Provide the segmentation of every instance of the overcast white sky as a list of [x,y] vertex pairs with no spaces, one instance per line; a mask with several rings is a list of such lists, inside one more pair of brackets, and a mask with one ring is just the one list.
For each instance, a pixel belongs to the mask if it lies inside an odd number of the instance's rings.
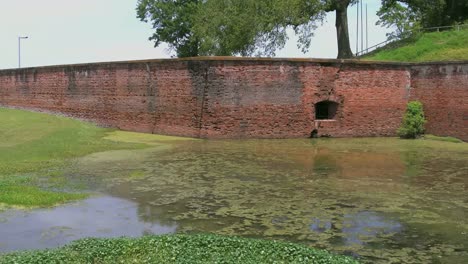
[[[29,67],[45,65],[83,63],[90,62],[143,59],[162,58],[167,58],[173,55],[164,44],[156,49],[151,41],[147,41],[152,31],[150,25],[139,21],[136,17],[136,0],[0,0],[0,69],[13,68],[18,67],[18,35],[24,35],[30,38],[21,42],[22,67]],[[336,34],[334,25],[335,19],[334,13],[329,13],[327,20],[316,32],[310,51],[305,55],[297,48],[293,34],[285,48],[277,53],[277,57],[298,57],[335,58],[337,53]],[[369,24],[369,46],[384,41],[387,30],[375,25],[377,19],[376,12],[380,5],[380,0],[362,0],[368,4]],[[351,46],[354,52],[356,45],[356,8],[352,7],[349,11],[349,26],[351,42]]]

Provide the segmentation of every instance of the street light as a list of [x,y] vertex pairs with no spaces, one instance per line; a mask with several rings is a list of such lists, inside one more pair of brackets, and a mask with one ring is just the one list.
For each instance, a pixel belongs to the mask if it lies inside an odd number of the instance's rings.
[[21,39],[28,39],[28,36],[18,36],[18,68],[21,68]]

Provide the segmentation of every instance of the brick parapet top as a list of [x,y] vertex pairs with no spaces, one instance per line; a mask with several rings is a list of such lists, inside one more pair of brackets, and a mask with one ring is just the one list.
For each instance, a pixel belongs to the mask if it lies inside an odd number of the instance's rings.
[[375,61],[352,59],[328,59],[306,58],[276,58],[254,57],[216,57],[218,56],[208,57],[203,57],[177,58],[139,60],[119,61],[98,62],[74,64],[52,65],[44,66],[30,67],[18,69],[19,68],[0,69],[0,73],[4,72],[31,70],[75,67],[109,65],[135,64],[146,63],[161,63],[184,62],[231,62],[243,62],[282,63],[308,63],[328,66],[351,65],[358,66],[381,67],[404,68],[416,66],[447,65],[456,64],[468,64],[468,60],[460,61],[440,61],[420,62],[416,63],[410,62]]

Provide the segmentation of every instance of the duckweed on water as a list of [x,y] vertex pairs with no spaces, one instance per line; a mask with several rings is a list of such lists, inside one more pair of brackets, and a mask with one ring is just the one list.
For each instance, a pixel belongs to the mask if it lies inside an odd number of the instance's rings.
[[277,263],[336,264],[357,264],[357,261],[349,257],[333,255],[325,251],[317,250],[296,244],[272,241],[210,235],[172,235],[168,236],[148,236],[137,239],[122,238],[116,239],[88,239],[80,240],[62,248],[54,250],[37,251],[11,254],[0,256],[0,264],[13,263],[17,264],[26,263],[188,263],[192,264],[201,263],[243,263],[248,264]]
[[[468,261],[468,224],[466,216],[468,205],[466,190],[468,185],[467,144],[442,141],[429,137],[419,140],[402,140],[395,138],[262,140],[212,141],[194,140],[105,130],[90,140],[108,147],[92,148],[77,146],[79,155],[65,160],[52,156],[52,162],[44,169],[32,172],[28,170],[0,178],[11,185],[36,187],[43,191],[50,191],[51,187],[66,189],[72,181],[83,184],[87,191],[97,191],[135,202],[138,220],[150,225],[166,223],[177,228],[176,232],[211,233],[292,241],[318,248],[325,248],[339,253],[358,255],[363,262],[376,263],[463,263]],[[34,135],[22,135],[34,142],[40,140]],[[2,150],[11,146],[9,141],[0,146]]]
[[468,231],[468,223],[463,216],[468,209],[465,189],[468,183],[466,162],[468,151],[466,143],[459,144],[426,139],[413,141],[390,138],[362,139],[290,140],[200,141],[177,143],[165,150],[149,149],[136,154],[131,151],[110,156],[102,152],[76,162],[76,167],[81,169],[70,174],[88,179],[94,179],[101,184],[99,188],[113,195],[135,201],[139,204],[139,218],[149,223],[178,223],[177,232],[206,232],[227,235],[236,235],[293,241],[320,248],[332,249],[336,252],[357,254],[370,263],[425,263],[437,261],[439,257],[453,261],[468,259],[466,236],[462,235]]

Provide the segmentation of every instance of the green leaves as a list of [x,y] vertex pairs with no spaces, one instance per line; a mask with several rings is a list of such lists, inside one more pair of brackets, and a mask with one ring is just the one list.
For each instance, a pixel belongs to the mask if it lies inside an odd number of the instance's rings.
[[377,13],[380,19],[376,24],[386,26],[387,28],[394,27],[396,28],[394,32],[388,33],[387,34],[388,39],[402,39],[410,37],[413,33],[420,29],[420,19],[417,13],[412,9],[397,2],[386,2]]
[[452,25],[458,23],[463,23],[468,17],[468,0],[382,0],[382,6],[377,14],[380,18],[377,24],[380,24],[389,27],[395,27],[396,31],[388,35],[391,38],[406,38],[421,28],[425,28]]
[[83,239],[56,250],[51,250],[16,253],[0,256],[0,263],[113,263],[246,263],[297,263],[320,264],[353,264],[359,262],[349,257],[337,256],[322,250],[313,249],[302,245],[265,240],[258,240],[242,238],[211,235],[169,235],[165,236],[148,236],[136,239],[127,238],[109,239]]
[[176,51],[178,57],[186,57],[204,55],[211,55],[224,56],[237,55],[248,56],[252,55],[263,56],[273,56],[276,50],[283,48],[288,38],[286,30],[291,27],[299,36],[298,46],[305,52],[308,50],[313,32],[319,23],[324,19],[325,11],[325,2],[318,0],[208,0],[204,1],[196,0],[138,0],[137,16],[141,21],[151,23],[155,32],[150,38],[158,46],[163,42],[168,43],[170,47]]
[[424,126],[426,122],[424,115],[423,108],[423,104],[418,101],[413,101],[408,103],[406,112],[403,118],[402,124],[400,128],[399,128],[397,132],[400,137],[405,138],[413,138],[413,139],[418,137],[424,133]]
[[196,16],[194,31],[201,41],[200,55],[213,55],[274,56],[277,49],[282,49],[288,39],[287,32],[288,28],[294,29],[299,38],[298,46],[306,52],[310,45],[310,39],[317,24],[323,20],[324,16],[323,4],[318,0],[309,1],[303,0],[234,0],[228,1],[208,0]]
[[159,46],[163,42],[168,43],[171,49],[174,49],[177,53],[177,57],[185,57],[198,56],[199,52],[198,51],[199,41],[193,31],[193,22],[196,12],[201,4],[201,0],[139,0],[137,7],[137,17],[144,22],[150,22],[155,32],[149,39],[155,41],[155,46]]
[[155,32],[150,38],[158,46],[162,42],[168,43],[170,47],[176,51],[178,57],[201,56],[231,56],[235,55],[248,56],[274,56],[276,51],[284,47],[288,39],[287,29],[293,29],[298,37],[298,46],[304,53],[308,51],[314,31],[323,20],[326,12],[335,11],[340,12],[339,29],[344,34],[339,34],[339,49],[346,59],[352,55],[349,45],[349,41],[346,11],[349,5],[355,4],[358,0],[200,0],[138,0],[137,16],[142,21],[151,23]]

